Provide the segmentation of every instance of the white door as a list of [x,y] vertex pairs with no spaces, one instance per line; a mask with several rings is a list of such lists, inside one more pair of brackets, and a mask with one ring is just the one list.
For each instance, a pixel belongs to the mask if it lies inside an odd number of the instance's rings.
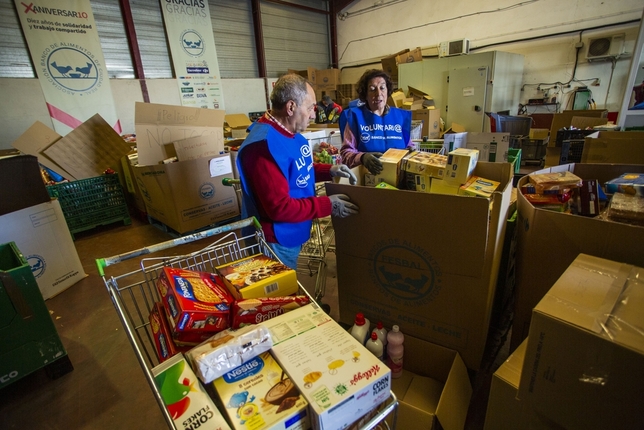
[[448,99],[446,118],[446,128],[450,127],[452,123],[457,123],[465,127],[465,131],[476,132],[485,132],[484,121],[489,120],[484,111],[486,99],[488,76],[489,70],[487,66],[476,67],[449,70]]

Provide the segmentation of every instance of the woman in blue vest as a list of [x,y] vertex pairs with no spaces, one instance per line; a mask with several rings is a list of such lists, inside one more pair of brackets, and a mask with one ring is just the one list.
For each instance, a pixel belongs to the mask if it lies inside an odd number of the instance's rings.
[[382,70],[372,69],[365,72],[357,83],[358,101],[342,112],[339,122],[343,142],[340,152],[343,161],[348,167],[352,168],[362,164],[373,174],[379,174],[382,170],[382,165],[379,159],[386,150],[390,148],[404,149],[412,145],[411,136],[411,111],[404,110],[387,105],[387,100],[394,87],[388,74]]
[[272,109],[254,123],[248,135],[239,149],[237,163],[240,176],[243,203],[242,217],[255,216],[260,222],[266,241],[282,263],[294,269],[302,246],[310,237],[312,219],[329,216],[344,217],[358,213],[358,207],[349,201],[348,195],[315,196],[314,187],[315,182],[327,181],[334,177],[347,177],[352,185],[356,183],[356,176],[344,165],[314,164],[310,144],[300,133],[306,129],[310,121],[314,118],[316,101],[313,88],[302,76],[287,73],[276,82],[270,97]]

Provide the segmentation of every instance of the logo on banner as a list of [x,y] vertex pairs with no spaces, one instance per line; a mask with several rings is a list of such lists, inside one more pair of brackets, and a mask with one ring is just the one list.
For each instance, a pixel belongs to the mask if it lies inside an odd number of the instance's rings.
[[41,61],[41,66],[45,66],[45,75],[50,82],[64,90],[70,91],[75,93],[80,92],[88,92],[95,86],[100,83],[101,78],[99,68],[92,55],[88,51],[70,47],[62,47],[51,50],[48,47],[43,53]]
[[204,42],[202,37],[197,31],[193,30],[185,30],[181,35],[181,45],[184,51],[189,55],[193,57],[198,57],[204,54]]

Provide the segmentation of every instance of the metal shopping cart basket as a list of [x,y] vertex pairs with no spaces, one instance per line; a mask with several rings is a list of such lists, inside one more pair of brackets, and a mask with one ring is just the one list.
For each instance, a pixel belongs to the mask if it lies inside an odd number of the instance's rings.
[[[249,218],[229,224],[189,235],[111,257],[96,259],[98,271],[103,280],[147,381],[170,429],[176,429],[173,419],[164,404],[159,391],[154,382],[152,368],[159,364],[154,345],[153,337],[148,317],[155,303],[161,300],[156,287],[156,282],[163,267],[171,267],[210,272],[214,272],[215,267],[232,262],[260,253],[276,258],[264,239],[261,227],[255,218]],[[391,414],[395,426],[398,402],[392,392],[390,397],[376,416],[371,419],[363,428],[367,430],[375,428],[378,424]],[[299,293],[306,295],[316,303],[300,283]],[[213,242],[204,247],[202,240],[213,237]],[[117,266],[119,274],[110,274],[112,268],[116,271]],[[140,259],[137,268],[136,259]]]

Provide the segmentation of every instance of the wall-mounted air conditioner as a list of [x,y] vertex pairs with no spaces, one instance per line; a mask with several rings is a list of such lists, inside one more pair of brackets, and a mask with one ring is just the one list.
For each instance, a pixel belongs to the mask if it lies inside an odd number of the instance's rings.
[[586,58],[589,62],[603,60],[617,59],[620,55],[624,53],[624,49],[625,33],[608,36],[598,37],[589,39],[586,54]]
[[453,41],[446,42],[442,42],[439,44],[438,55],[439,57],[443,57],[468,54],[470,50],[470,43],[469,39],[462,39]]

